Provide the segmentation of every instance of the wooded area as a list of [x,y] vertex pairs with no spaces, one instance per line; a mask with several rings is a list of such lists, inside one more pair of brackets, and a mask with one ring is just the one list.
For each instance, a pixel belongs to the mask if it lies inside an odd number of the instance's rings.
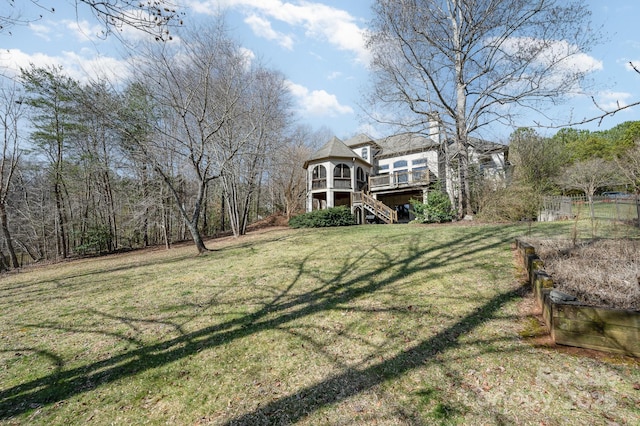
[[72,255],[98,253],[162,244],[168,247],[174,242],[192,238],[199,252],[207,251],[203,237],[227,232],[242,236],[251,222],[279,211],[288,216],[304,208],[305,178],[302,165],[313,146],[327,137],[323,132],[297,125],[283,75],[245,54],[238,44],[229,38],[223,25],[216,25],[182,33],[179,44],[148,43],[136,52],[135,79],[119,87],[107,80],[84,83],[71,79],[57,66],[24,68],[17,82],[4,77],[0,91],[1,119],[3,126],[3,151],[0,166],[0,219],[2,227],[0,269],[14,268],[26,263],[67,258]]

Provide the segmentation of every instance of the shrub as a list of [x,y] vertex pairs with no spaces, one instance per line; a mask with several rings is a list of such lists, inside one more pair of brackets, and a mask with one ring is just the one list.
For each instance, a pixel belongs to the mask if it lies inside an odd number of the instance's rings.
[[349,208],[345,206],[341,206],[322,210],[317,210],[292,217],[289,221],[289,226],[293,228],[306,228],[323,227],[346,226],[355,225],[355,219]]
[[427,197],[427,202],[423,203],[415,199],[410,200],[413,212],[416,217],[415,221],[421,223],[435,223],[448,222],[452,221],[455,216],[455,211],[452,206],[448,194],[438,190],[429,193]]
[[525,219],[536,219],[541,205],[541,196],[537,191],[530,187],[525,185],[512,185],[505,188],[499,189],[491,193],[486,194],[480,205],[480,210],[478,213],[478,217],[484,220],[491,221],[519,221]]
[[82,255],[85,255],[89,253],[101,253],[109,250],[112,239],[112,235],[108,226],[97,226],[88,229],[82,236],[83,243],[75,247],[75,251]]

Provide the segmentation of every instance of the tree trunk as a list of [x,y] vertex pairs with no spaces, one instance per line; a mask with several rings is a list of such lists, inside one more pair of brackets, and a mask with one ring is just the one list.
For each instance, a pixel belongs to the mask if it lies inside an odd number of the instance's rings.
[[206,235],[210,235],[209,229],[208,210],[208,185],[205,191],[205,196],[204,196],[202,209],[203,221],[202,232]]
[[209,250],[205,245],[200,232],[198,228],[197,223],[190,222],[186,222],[187,227],[191,234],[197,250],[199,254],[207,253]]
[[145,209],[143,221],[143,237],[144,247],[149,247],[149,209],[147,205],[147,199],[149,195],[149,186],[147,172],[147,167],[145,163],[142,168],[142,181],[143,199],[145,202]]
[[226,197],[227,210],[229,215],[229,223],[234,236],[237,237],[240,235],[240,228],[241,222],[237,188],[232,178],[225,175],[222,180]]
[[221,200],[220,221],[220,228],[221,232],[224,232],[226,227],[225,220],[226,211],[225,207],[225,203],[226,197],[225,198],[224,188],[221,194]]
[[198,196],[195,202],[193,213],[190,218],[186,210],[184,204],[182,204],[180,195],[175,187],[172,183],[170,178],[166,175],[158,168],[157,171],[163,178],[177,205],[184,224],[190,232],[199,254],[208,251],[202,239],[198,226],[200,215],[200,210],[203,198],[206,191],[207,181],[200,181]]
[[[56,210],[58,223],[57,226],[58,253],[63,259],[68,257],[68,252],[66,231],[65,222],[64,207],[59,183],[55,181],[54,187],[54,191],[56,206]],[[58,179],[56,176],[56,180]]]
[[[17,238],[16,243],[16,244],[22,248],[22,251],[27,253],[32,260],[34,262],[38,262],[42,260],[45,256],[42,252],[38,253],[35,253],[32,247],[31,247],[22,241],[18,239]],[[41,251],[39,247],[34,248],[38,251]]]
[[163,235],[165,243],[165,246],[167,250],[171,248],[171,227],[169,215],[169,209],[165,201],[165,199],[163,196],[162,207],[162,225]]
[[108,212],[108,224],[110,233],[110,237],[107,242],[109,251],[113,251],[118,248],[118,230],[115,210],[115,204],[109,171],[106,168],[102,173],[105,195],[109,211]]
[[2,233],[6,243],[12,268],[19,268],[20,266],[17,258],[8,226],[7,216],[6,209],[5,205],[0,203],[0,226],[2,229]]

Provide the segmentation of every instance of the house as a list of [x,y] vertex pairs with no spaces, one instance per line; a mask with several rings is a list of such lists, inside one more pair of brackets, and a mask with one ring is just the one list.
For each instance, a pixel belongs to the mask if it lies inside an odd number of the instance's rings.
[[[413,218],[409,209],[409,199],[425,200],[430,189],[440,180],[449,191],[455,184],[455,175],[447,158],[456,158],[451,149],[452,142],[441,143],[441,135],[434,133],[428,136],[413,134],[400,134],[376,140],[362,133],[343,142],[335,136],[303,163],[307,173],[307,211],[343,206],[349,206],[356,217],[357,222],[378,221],[387,223],[407,222]],[[470,161],[487,175],[499,177],[505,167],[507,146],[479,140],[471,142]]]

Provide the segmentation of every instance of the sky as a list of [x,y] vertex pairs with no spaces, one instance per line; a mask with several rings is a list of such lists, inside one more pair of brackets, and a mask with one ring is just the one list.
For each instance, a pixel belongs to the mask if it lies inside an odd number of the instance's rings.
[[[363,108],[363,98],[369,79],[369,52],[365,49],[363,35],[371,18],[371,0],[176,0],[181,2],[186,26],[206,23],[223,10],[231,37],[270,68],[284,72],[300,122],[316,129],[327,128],[335,135],[344,140],[363,132],[375,137],[386,136],[390,130],[367,121]],[[0,2],[0,17],[18,14],[30,22],[16,25],[0,32],[0,69],[7,76],[32,63],[38,66],[59,65],[73,78],[84,82],[101,75],[116,80],[127,78],[129,72],[121,40],[116,37],[98,37],[102,28],[85,5],[74,7],[74,0],[39,0],[40,6],[55,5],[54,13],[35,5],[29,0],[18,0],[13,8],[6,2]],[[640,101],[640,75],[629,66],[629,61],[640,65],[640,32],[636,31],[640,5],[637,0],[588,0],[594,26],[602,29],[603,42],[581,56],[582,62],[592,69],[589,76],[593,83],[592,95],[598,105],[607,109]],[[590,97],[576,97],[560,107],[556,114],[571,115],[577,120],[598,116],[600,112]],[[606,130],[624,121],[640,120],[640,106],[624,110],[603,120],[576,127],[591,130]],[[505,143],[513,128],[494,126],[478,137]],[[531,116],[522,116],[518,126],[533,126],[535,118]],[[130,40],[149,36],[127,30],[122,36]],[[558,129],[539,129],[540,134],[552,136]]]

